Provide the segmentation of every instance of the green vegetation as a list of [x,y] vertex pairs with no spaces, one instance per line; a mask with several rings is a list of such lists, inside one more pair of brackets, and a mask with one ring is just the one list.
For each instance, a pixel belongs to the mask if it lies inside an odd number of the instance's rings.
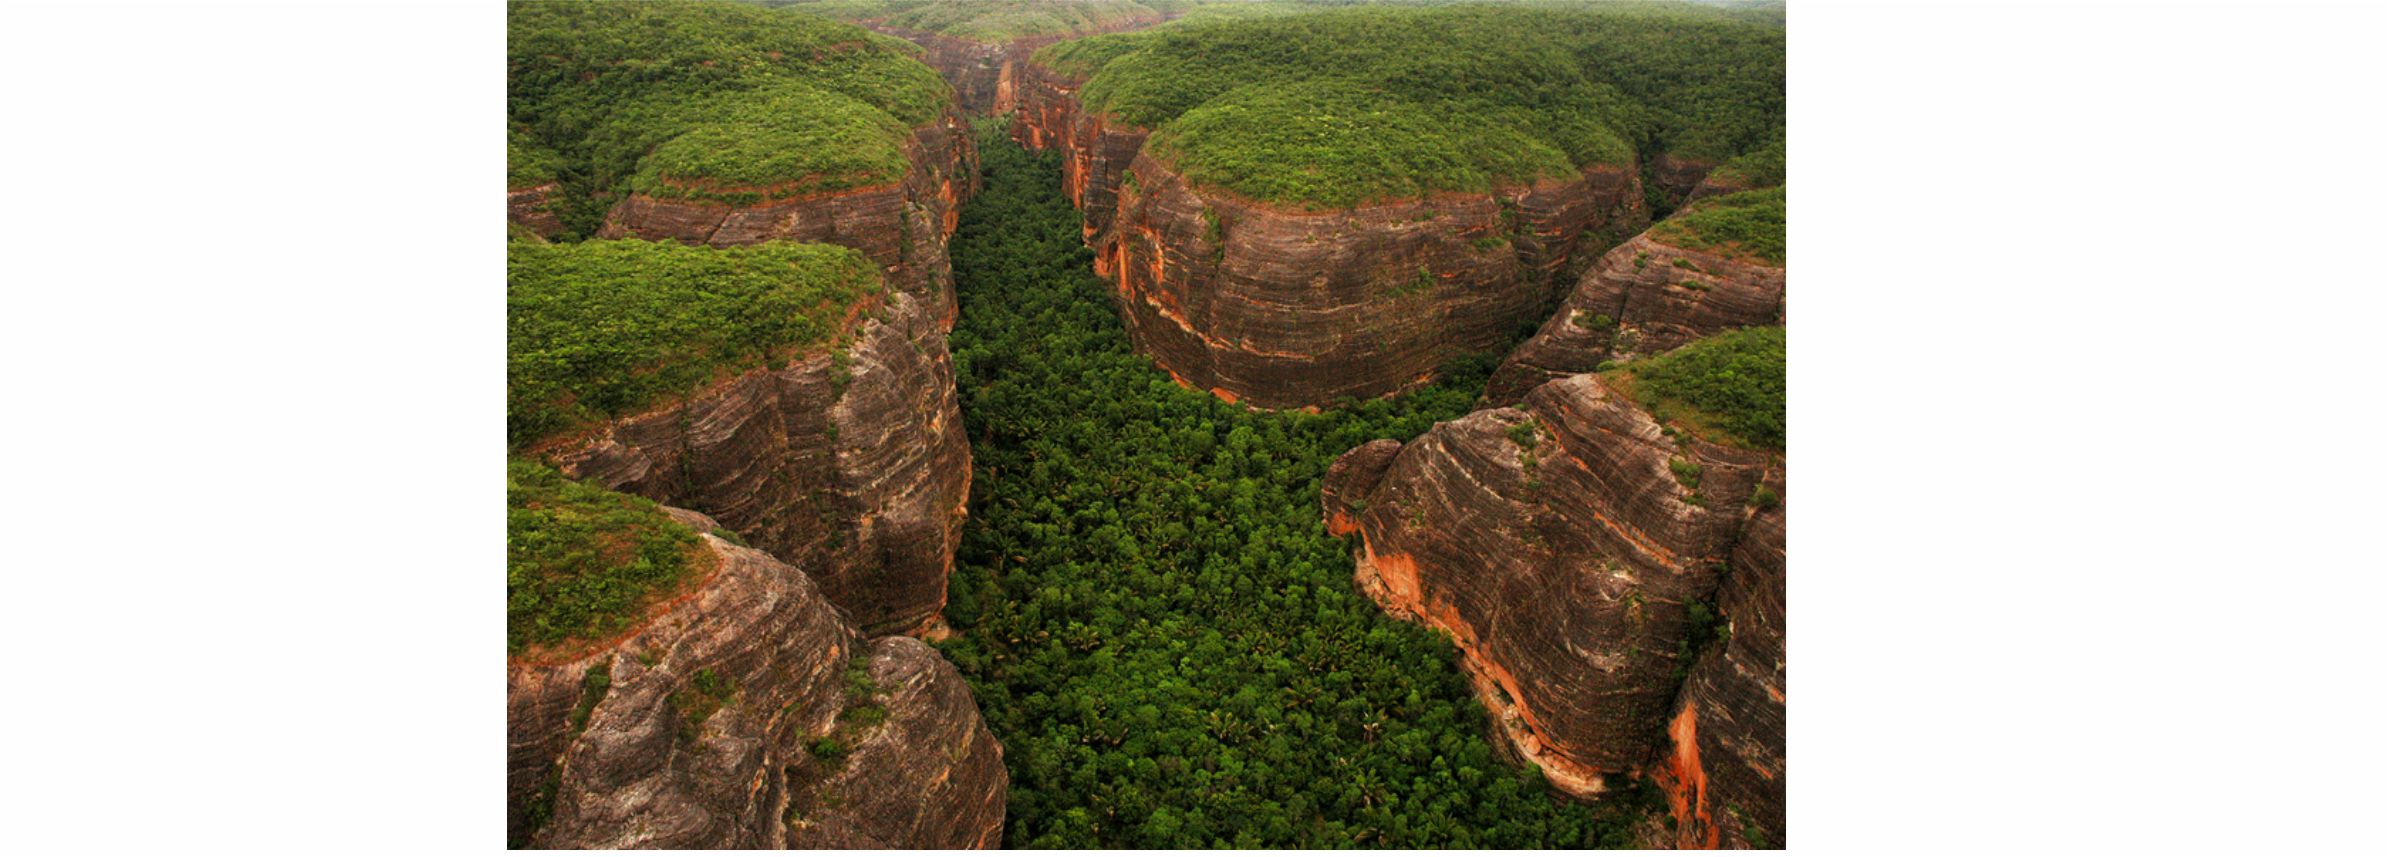
[[1026,36],[1088,32],[1102,27],[1136,21],[1158,21],[1165,9],[1183,4],[1129,0],[912,0],[792,0],[776,3],[766,3],[847,21],[874,20],[886,26],[982,42],[1003,42]]
[[1771,145],[1755,150],[1720,164],[1708,174],[1708,180],[1731,186],[1754,189],[1785,185],[1787,172],[1785,143],[1780,140]]
[[[640,191],[771,188],[783,193],[824,190],[886,180],[891,166],[900,174],[907,130],[935,119],[949,99],[950,88],[915,57],[918,49],[900,40],[808,15],[730,2],[570,2],[515,0],[508,5],[508,124],[527,138],[525,146],[510,146],[510,175],[551,173],[565,186],[557,211],[570,236],[588,236],[636,178]],[[512,163],[540,152],[552,153],[550,165]]]
[[[694,532],[668,518],[653,501],[569,480],[553,468],[527,459],[508,459],[508,653],[519,654],[534,646],[557,646],[602,639],[636,625],[647,606],[693,576],[701,564],[702,548]],[[591,708],[590,681],[585,677],[584,700]]]
[[700,736],[703,723],[727,704],[739,692],[735,683],[719,676],[707,668],[701,668],[692,675],[688,683],[671,694],[668,701],[681,716],[678,734],[682,740],[693,743]]
[[1785,265],[1786,190],[1779,186],[1700,199],[1651,229],[1652,238],[1676,246],[1702,250],[1777,267]]
[[1785,441],[1785,330],[1781,327],[1749,327],[1708,337],[1663,354],[1634,361],[1606,373],[1661,419],[1684,427],[1708,440],[1762,449],[1783,450]]
[[1280,14],[1198,16],[1153,29],[1063,42],[1039,51],[1038,62],[1088,80],[1080,92],[1088,108],[1155,131],[1152,148],[1195,180],[1257,199],[1329,209],[1440,190],[1479,191],[1491,184],[1524,182],[1594,164],[1624,165],[1664,153],[1721,161],[1780,140],[1783,124],[1784,31],[1744,15],[1684,4],[1598,3],[1562,6],[1451,5],[1422,8],[1367,7]]
[[770,365],[835,336],[849,308],[880,289],[878,269],[857,251],[835,246],[778,242],[728,249],[689,247],[674,243],[625,240],[550,245],[515,241],[508,245],[508,437],[515,449],[598,420],[638,412],[670,396],[691,391],[723,373]]
[[1452,380],[1404,396],[1312,412],[1257,413],[1178,386],[1130,347],[1104,284],[1089,273],[1078,213],[1060,193],[1058,156],[1033,156],[993,136],[982,141],[988,188],[965,207],[952,248],[962,313],[952,338],[965,425],[974,445],[974,492],[945,615],[960,634],[940,647],[968,678],[1011,773],[1006,844],[1015,847],[1614,847],[1631,843],[1630,822],[1652,805],[1640,792],[1590,806],[1553,798],[1536,771],[1506,763],[1488,742],[1488,718],[1455,665],[1457,651],[1441,634],[1391,619],[1352,586],[1349,547],[1323,532],[1318,502],[1322,472],[1342,452],[1375,438],[1408,438],[1470,411],[1491,359],[1452,366]]

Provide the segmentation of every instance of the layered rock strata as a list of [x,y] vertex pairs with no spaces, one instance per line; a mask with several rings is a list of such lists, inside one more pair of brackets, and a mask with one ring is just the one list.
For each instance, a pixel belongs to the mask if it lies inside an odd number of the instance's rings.
[[959,205],[979,189],[978,157],[969,126],[959,111],[950,108],[937,120],[915,129],[903,148],[909,167],[898,183],[807,195],[741,206],[700,198],[663,198],[634,193],[615,206],[597,235],[602,238],[634,237],[715,246],[734,246],[776,240],[837,244],[858,250],[882,266],[891,287],[928,299],[944,325],[950,328],[956,311],[946,243],[957,223]]
[[969,491],[970,451],[962,430],[952,366],[939,320],[922,299],[896,292],[884,305],[865,305],[848,323],[844,345],[772,368],[748,370],[673,404],[619,419],[534,450],[568,476],[711,514],[752,543],[808,570],[824,594],[868,634],[929,633],[941,608]]
[[[807,575],[767,554],[704,535],[709,571],[677,598],[653,608],[643,626],[581,651],[509,659],[507,700],[509,839],[518,846],[545,848],[992,848],[1000,841],[1007,777],[1000,748],[981,720],[959,673],[924,643],[904,636],[868,640],[844,619]],[[717,522],[676,508],[673,517],[706,534]]]
[[1574,177],[1480,194],[1451,194],[1322,212],[1282,208],[1191,185],[1167,165],[1141,151],[1150,132],[1083,111],[1076,98],[1077,81],[1033,65],[1013,133],[1024,145],[1063,151],[1065,191],[1085,215],[1085,236],[1097,252],[1097,272],[1114,283],[1123,319],[1137,345],[1184,385],[1266,409],[1322,406],[1342,397],[1367,398],[1389,394],[1431,380],[1439,366],[1456,356],[1497,346],[1556,300],[1587,258],[1646,225],[1639,180],[1631,169],[1593,167]]
[[1741,258],[1665,244],[1646,231],[1607,253],[1586,269],[1561,308],[1501,362],[1488,384],[1484,400],[1489,406],[1514,403],[1547,381],[1593,370],[1605,362],[1664,352],[1706,336],[1739,327],[1784,323],[1786,269]]
[[[1406,444],[1383,440],[1349,452],[1332,467],[1324,486],[1323,509],[1331,533],[1357,535],[1356,582],[1389,612],[1448,632],[1507,744],[1563,791],[1587,796],[1604,791],[1615,777],[1644,774],[1663,750],[1666,725],[1677,715],[1701,604],[1716,598],[1731,556],[1743,551],[1760,484],[1780,478],[1779,456],[1701,441],[1662,424],[1595,375],[1576,375],[1539,386],[1519,406],[1484,410],[1440,425]],[[1753,720],[1720,731],[1715,740],[1782,741]],[[1738,690],[1692,696],[1694,708],[1738,699]],[[1764,634],[1745,641],[1735,627],[1735,642],[1761,647]],[[1780,790],[1780,762],[1772,782]]]
[[1652,771],[1677,821],[1674,843],[1680,848],[1785,847],[1785,615],[1784,512],[1779,508],[1755,515],[1729,559],[1728,572],[1716,602],[1730,632],[1723,645],[1703,654],[1687,678],[1667,728],[1669,743]]

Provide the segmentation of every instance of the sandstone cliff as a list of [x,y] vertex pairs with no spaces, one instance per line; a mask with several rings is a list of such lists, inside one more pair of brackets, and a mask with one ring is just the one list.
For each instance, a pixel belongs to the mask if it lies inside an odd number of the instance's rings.
[[917,128],[903,146],[909,165],[900,183],[772,200],[745,207],[696,198],[668,199],[633,193],[613,208],[597,236],[601,238],[639,237],[715,246],[732,246],[779,240],[837,244],[857,249],[884,267],[891,287],[927,299],[944,326],[950,327],[955,311],[951,269],[945,245],[956,225],[959,205],[979,188],[978,155],[967,121],[951,106],[935,121]]
[[[644,624],[613,640],[581,650],[513,658],[508,663],[508,813],[510,842],[539,848],[990,848],[999,843],[1007,781],[1000,748],[980,720],[961,676],[926,644],[901,636],[868,641],[840,615],[806,574],[765,554],[707,535],[709,572],[677,599],[652,607]],[[701,533],[713,531],[716,522],[683,509],[668,512]]]
[[[1618,777],[1644,775],[1667,751],[1667,725],[1707,717],[1706,734],[1687,726],[1681,737],[1706,749],[1708,762],[1668,762],[1689,771],[1696,806],[1705,769],[1712,819],[1724,799],[1762,820],[1781,806],[1780,671],[1770,692],[1746,674],[1781,663],[1780,594],[1768,603],[1764,540],[1775,533],[1773,592],[1780,593],[1780,522],[1750,526],[1758,505],[1771,503],[1761,484],[1780,485],[1780,456],[1701,440],[1662,423],[1595,374],[1565,377],[1537,387],[1519,406],[1478,411],[1408,442],[1379,441],[1346,453],[1326,476],[1322,509],[1331,533],[1357,535],[1356,583],[1390,612],[1448,632],[1507,743],[1567,793],[1596,795]],[[1749,577],[1726,590],[1732,649],[1694,665],[1695,650],[1725,577]],[[1776,715],[1718,711],[1773,692]],[[1773,767],[1755,779],[1720,766],[1770,761]],[[1687,669],[1701,677],[1686,687]]]
[[1652,771],[1677,821],[1675,844],[1682,848],[1782,847],[1784,843],[1785,629],[1784,514],[1779,508],[1755,516],[1731,556],[1717,603],[1730,632],[1723,646],[1702,655],[1688,677],[1667,730],[1670,745]]
[[868,634],[928,632],[942,607],[969,489],[970,452],[962,430],[951,365],[939,321],[920,298],[896,293],[889,304],[850,320],[850,344],[775,368],[749,370],[675,404],[623,418],[537,450],[570,476],[713,515],[755,544],[809,571],[825,595]]
[[1034,66],[1013,133],[1027,146],[1063,150],[1066,192],[1085,214],[1085,233],[1097,252],[1097,273],[1113,281],[1123,318],[1138,347],[1186,386],[1264,408],[1323,406],[1341,397],[1369,398],[1393,393],[1431,379],[1439,366],[1454,357],[1499,345],[1521,325],[1541,315],[1592,254],[1644,226],[1641,186],[1631,170],[1592,167],[1571,178],[1477,194],[1456,193],[1321,212],[1268,205],[1188,183],[1168,165],[1141,150],[1150,132],[1085,112],[1076,100],[1076,81]]
[[1512,404],[1548,380],[1597,369],[1604,362],[1667,351],[1702,337],[1733,328],[1784,322],[1786,268],[1741,256],[1673,246],[1648,231],[1615,248],[1588,267],[1560,309],[1503,360],[1488,383],[1484,399],[1490,405]]

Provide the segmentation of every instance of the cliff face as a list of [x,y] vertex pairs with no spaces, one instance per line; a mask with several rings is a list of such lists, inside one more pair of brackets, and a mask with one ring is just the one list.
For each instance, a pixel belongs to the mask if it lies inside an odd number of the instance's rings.
[[1058,147],[1063,151],[1064,192],[1084,214],[1084,234],[1091,245],[1112,224],[1121,179],[1137,156],[1150,133],[1148,129],[1122,124],[1083,110],[1076,95],[1084,82],[1032,63],[1023,66],[1018,109],[1011,135],[1027,148],[1041,150]]
[[957,222],[959,204],[979,189],[978,161],[968,122],[951,107],[939,120],[916,129],[904,148],[910,166],[897,184],[832,192],[743,206],[702,199],[665,199],[634,193],[615,206],[597,236],[601,238],[633,237],[717,246],[732,246],[777,240],[838,244],[856,249],[884,267],[889,285],[930,301],[943,325],[950,327],[956,309],[946,243]]
[[1497,368],[1486,389],[1486,405],[1512,404],[1548,380],[1597,369],[1601,362],[1663,352],[1708,335],[1739,327],[1783,323],[1786,269],[1666,244],[1645,233],[1610,251],[1586,269],[1564,304],[1530,339],[1512,351]]
[[[1463,664],[1512,747],[1561,789],[1584,796],[1600,792],[1612,776],[1643,774],[1657,755],[1677,702],[1700,615],[1693,605],[1716,597],[1728,556],[1740,552],[1755,488],[1781,471],[1775,454],[1706,443],[1672,431],[1593,375],[1577,375],[1539,386],[1519,407],[1485,410],[1441,425],[1407,444],[1383,440],[1349,452],[1328,474],[1323,500],[1330,531],[1359,534],[1355,581],[1391,613],[1449,632],[1463,653]],[[1732,724],[1703,740],[1766,742],[1780,749],[1782,734],[1759,719]],[[1738,687],[1691,696],[1694,708],[1735,703],[1748,694]],[[1768,637],[1735,626],[1734,644],[1763,648]],[[1780,750],[1772,786],[1780,796]],[[1737,795],[1754,812],[1764,803]]]
[[863,27],[913,42],[924,49],[923,61],[935,70],[954,88],[960,108],[969,115],[1001,115],[1018,109],[1024,74],[1036,50],[1059,41],[1099,34],[1135,30],[1168,20],[1176,15],[1144,15],[1072,32],[1043,34],[990,43],[888,25],[875,21],[859,21]]
[[1669,745],[1652,772],[1677,818],[1676,845],[1683,848],[1782,847],[1784,843],[1785,628],[1784,515],[1779,508],[1755,516],[1732,554],[1717,604],[1731,631],[1724,646],[1703,654],[1686,681],[1667,729]]
[[[683,596],[654,609],[645,625],[594,649],[543,660],[512,658],[507,668],[509,840],[538,848],[988,848],[999,842],[1007,777],[996,742],[980,720],[960,674],[919,640],[899,637],[866,642],[801,571],[764,554],[704,535],[713,571]],[[685,510],[669,510],[675,518],[705,533],[715,522]]]
[[968,497],[970,457],[954,391],[953,371],[939,321],[922,301],[899,292],[891,303],[850,323],[851,345],[774,368],[745,372],[674,405],[613,421],[588,434],[538,451],[571,477],[713,515],[754,544],[809,570],[825,596],[870,634],[929,632],[945,600],[946,580]]
[[549,211],[547,205],[552,195],[560,192],[558,184],[552,182],[531,187],[508,189],[507,210],[509,222],[517,224],[544,238],[551,238],[562,232],[563,225],[556,215]]
[[1097,272],[1114,282],[1126,326],[1139,347],[1182,383],[1236,401],[1272,408],[1323,406],[1342,396],[1374,398],[1429,380],[1443,361],[1496,345],[1521,324],[1540,315],[1583,265],[1583,259],[1647,224],[1639,181],[1630,169],[1590,168],[1574,178],[1482,194],[1453,194],[1326,212],[1291,211],[1190,185],[1166,165],[1140,152],[1150,132],[1085,112],[1076,97],[1079,82],[1031,64],[1013,134],[1026,146],[1063,150],[1065,191],[1085,215],[1085,235],[1097,251]]

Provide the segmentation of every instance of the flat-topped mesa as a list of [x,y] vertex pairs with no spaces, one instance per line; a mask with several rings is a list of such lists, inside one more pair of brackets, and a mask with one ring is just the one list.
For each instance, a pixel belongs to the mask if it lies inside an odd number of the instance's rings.
[[898,290],[917,296],[934,308],[942,326],[950,328],[956,312],[947,242],[957,224],[959,207],[979,186],[978,156],[969,126],[960,111],[949,106],[935,121],[912,129],[901,143],[903,169],[897,181],[807,192],[802,179],[774,187],[725,186],[704,180],[662,176],[649,190],[632,192],[607,214],[599,238],[633,237],[723,247],[778,240],[837,244],[858,250],[883,267],[888,282]]
[[[1779,556],[1782,458],[1765,444],[1780,444],[1780,336],[1713,340],[1669,363],[1561,378],[1538,387],[1517,406],[1478,411],[1403,444],[1385,439],[1350,451],[1331,468],[1323,484],[1323,514],[1330,533],[1357,535],[1355,583],[1390,613],[1448,632],[1506,744],[1565,792],[1587,797],[1613,788],[1616,778],[1651,774],[1655,761],[1678,766],[1677,781],[1734,780],[1732,800],[1780,841],[1781,752],[1779,672],[1770,691],[1744,674],[1780,661],[1780,594],[1769,607],[1765,556]],[[1713,378],[1720,367],[1765,376],[1751,358],[1773,352],[1775,381],[1732,393],[1741,404],[1773,397],[1772,423],[1762,404],[1721,417],[1674,400],[1676,379],[1686,372]],[[1676,761],[1667,729],[1689,706],[1714,735],[1683,732],[1686,748],[1699,743],[1709,762]],[[1778,714],[1731,715],[1715,709],[1771,694]],[[1751,577],[1726,589],[1727,633],[1715,631],[1716,604],[1726,577]],[[1722,759],[1762,766],[1754,780],[1717,772]],[[1740,646],[1718,654],[1703,642],[1719,635]],[[1675,789],[1700,805],[1697,782]],[[1719,808],[1720,784],[1706,806]],[[1688,670],[1703,677],[1687,689]]]
[[[1678,848],[1779,848],[1785,846],[1785,618],[1784,511],[1778,507],[1753,516],[1733,553],[1716,603],[1728,634],[1722,645],[1702,654],[1688,677],[1667,728],[1668,741],[1652,772],[1677,821],[1675,843]],[[1779,481],[1770,487],[1779,498],[1784,492]]]
[[1137,158],[1118,192],[1117,224],[1097,242],[1097,272],[1113,282],[1131,339],[1182,383],[1227,399],[1267,408],[1322,406],[1342,397],[1369,399],[1429,381],[1441,365],[1457,356],[1498,346],[1548,307],[1571,259],[1584,244],[1605,245],[1610,229],[1639,227],[1640,195],[1631,170],[1593,166],[1569,179],[1314,212],[1260,203],[1192,184],[1149,153]]
[[[513,442],[573,476],[714,516],[754,544],[808,570],[824,594],[868,634],[934,633],[965,512],[971,465],[940,320],[922,298],[879,287],[869,261],[844,248],[773,243],[723,251],[668,243],[595,241],[574,245],[517,247],[509,261],[514,321],[509,420],[520,425]],[[792,255],[798,281],[833,269],[864,284],[793,295],[768,283],[748,294],[729,287],[736,277],[781,277]],[[549,377],[554,355],[612,354],[622,349],[644,349],[587,376]],[[651,328],[657,332],[612,339],[574,331]],[[776,335],[768,359],[745,348]]]
[[[575,532],[586,498],[562,500],[510,504],[549,540],[571,537],[600,553],[654,540],[686,561],[681,575],[614,607],[621,614],[593,635],[520,645],[510,632],[507,688],[509,845],[538,848],[992,848],[1000,842],[1008,778],[997,743],[982,721],[960,674],[928,645],[907,637],[867,638],[846,621],[805,573],[766,554],[723,539],[717,522],[689,510],[659,509],[639,523],[635,509],[616,509],[597,526]],[[532,595],[516,587],[547,572],[517,544],[510,565],[510,628],[520,606],[568,596],[569,583]],[[526,629],[577,615],[551,611],[521,623]]]
[[1512,404],[1549,380],[1598,369],[1604,363],[1668,351],[1705,336],[1740,327],[1782,324],[1785,317],[1786,273],[1783,256],[1784,190],[1779,187],[1705,198],[1614,249],[1586,268],[1571,295],[1534,335],[1507,355],[1489,380],[1483,401],[1486,406]]

